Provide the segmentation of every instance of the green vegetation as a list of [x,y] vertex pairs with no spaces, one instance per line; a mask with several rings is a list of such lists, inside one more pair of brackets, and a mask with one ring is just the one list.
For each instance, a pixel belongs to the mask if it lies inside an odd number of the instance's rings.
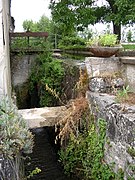
[[22,39],[23,38],[16,38],[12,41],[11,42],[11,49],[22,48],[28,47],[28,42],[26,38]]
[[135,148],[131,147],[133,148],[128,148],[127,152],[133,157],[135,157]]
[[35,175],[41,172],[41,171],[42,170],[37,167],[31,172],[30,173],[27,177],[27,179],[29,179]]
[[126,50],[135,50],[135,44],[122,44],[122,45],[125,51]]
[[[5,160],[11,165],[11,167],[13,175],[13,179],[21,179],[24,177],[23,160],[22,153],[28,154],[32,152],[33,144],[33,136],[30,131],[29,131],[25,121],[24,120],[18,113],[18,111],[15,105],[11,102],[10,102],[5,98],[4,100],[0,101],[0,151]],[[2,172],[2,179],[5,179],[6,177],[6,173]]]
[[115,34],[105,34],[101,36],[100,35],[99,42],[101,46],[110,46],[111,47],[116,45],[117,43],[117,35]]
[[23,27],[24,31],[29,32],[29,31],[34,32],[48,32],[49,34],[48,38],[46,39],[37,37],[33,37],[27,38],[28,37],[20,38],[14,38],[11,44],[11,49],[18,48],[18,47],[23,49],[24,48],[40,48],[44,49],[47,43],[49,47],[49,48],[53,48],[53,47],[57,48],[58,43],[61,38],[61,31],[60,27],[51,20],[45,16],[43,15],[39,20],[38,22],[34,22],[31,20],[25,20],[23,23]]
[[116,45],[117,45],[117,35],[113,34],[104,34],[102,35],[101,35],[97,37],[93,38],[87,42],[87,46],[94,46],[92,45],[97,46],[105,46],[112,47]]
[[60,1],[55,0],[51,0],[50,5],[50,7],[52,11],[52,17],[54,22],[57,23],[63,27],[63,33],[67,33],[69,34],[74,31],[82,31],[86,29],[90,24],[94,25],[98,22],[105,22],[110,23],[108,22],[113,22],[113,33],[118,35],[118,38],[120,41],[121,37],[121,25],[132,24],[135,22],[135,13],[134,15],[135,7],[135,1],[133,0],[106,0],[106,5],[101,5],[101,3],[99,7],[96,0],[84,0],[68,1],[58,0]]
[[60,160],[63,164],[65,171],[68,175],[74,174],[75,172],[75,176],[77,176],[81,179],[90,180],[92,179],[97,180],[101,179],[108,180],[113,179],[122,180],[123,178],[123,172],[120,173],[119,172],[117,176],[109,167],[104,161],[104,147],[106,131],[106,124],[104,120],[103,119],[99,119],[98,124],[98,131],[97,133],[96,126],[94,120],[90,119],[90,125],[88,130],[84,129],[83,133],[79,133],[77,137],[76,137],[72,134],[71,133],[70,140],[68,146],[64,149],[60,151]]
[[64,74],[64,70],[62,66],[62,62],[61,60],[53,59],[51,53],[50,53],[46,51],[42,54],[39,55],[36,60],[36,64],[33,68],[30,78],[30,86],[31,94],[35,87],[36,88],[37,88],[39,99],[40,97],[40,106],[56,106],[59,102],[59,95],[62,94],[61,84]]
[[[135,165],[133,164],[129,164],[128,168],[132,171],[133,175],[135,174]],[[134,176],[130,177],[132,176],[128,176],[127,179],[130,180],[134,180]],[[134,155],[134,157],[135,157],[135,156]]]
[[70,37],[71,36],[66,36],[62,38],[59,42],[59,43],[58,47],[64,49],[72,49],[79,48],[83,48],[87,45],[85,45],[85,40],[82,38],[78,36]]
[[48,42],[49,49],[50,48],[58,48],[58,46],[61,48],[75,48],[85,46],[85,39],[78,36],[76,31],[73,31],[68,34],[66,33],[63,34],[63,26],[60,25],[62,24],[56,23],[43,15],[38,22],[34,22],[31,20],[25,20],[23,23],[23,25],[24,31],[29,32],[29,31],[34,32],[48,32],[49,35],[47,39],[36,37],[37,38],[32,37],[28,38],[15,38],[14,41],[10,41],[12,42],[11,47],[12,49],[17,48],[29,48],[41,48],[43,49]]
[[[31,20],[25,20],[23,23],[23,27],[25,31],[40,32],[48,32],[49,34],[48,38],[47,39],[47,40],[50,44],[52,49],[53,48],[57,48],[60,40],[64,37],[63,34],[63,27],[58,23],[56,23],[52,20],[51,20],[45,16],[43,15],[38,22],[34,22]],[[70,31],[70,36],[74,35],[75,37],[76,35],[74,31],[71,33]]]
[[123,103],[121,102],[125,102],[128,98],[128,93],[130,92],[129,85],[128,86],[124,87],[126,86],[123,86],[123,89],[117,91],[116,95],[116,99],[117,101]]
[[127,38],[128,42],[132,42],[132,31],[130,29],[127,33],[126,37],[127,35]]

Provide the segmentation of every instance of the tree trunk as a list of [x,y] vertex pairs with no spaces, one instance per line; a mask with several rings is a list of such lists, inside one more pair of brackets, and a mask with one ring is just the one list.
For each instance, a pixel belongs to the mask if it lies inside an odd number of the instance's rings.
[[121,25],[116,25],[113,21],[113,33],[117,35],[118,37],[119,42],[121,39]]

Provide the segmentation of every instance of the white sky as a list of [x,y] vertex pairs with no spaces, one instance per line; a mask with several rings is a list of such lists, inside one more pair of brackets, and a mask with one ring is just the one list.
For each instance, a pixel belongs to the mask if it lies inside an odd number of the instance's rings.
[[50,0],[12,0],[11,3],[11,15],[14,17],[15,21],[15,32],[19,32],[24,30],[23,29],[22,25],[23,21],[27,19],[28,20],[33,20],[34,22],[39,20],[42,15],[44,15],[48,17],[51,17],[51,12],[48,8]]
[[[43,14],[44,15],[48,17],[51,17],[51,12],[48,7],[49,5],[50,0],[12,0],[11,3],[11,15],[14,17],[15,21],[15,32],[19,32],[23,31],[23,29],[22,25],[23,21],[27,19],[28,20],[32,20],[37,22]],[[107,27],[100,23],[99,23],[94,26],[89,26],[96,32],[101,33],[106,29],[104,28]],[[100,6],[106,3],[106,1],[104,0],[98,0],[97,2],[99,6]],[[111,25],[111,30],[112,28],[112,23]]]
[[[22,25],[23,21],[27,19],[28,20],[33,20],[34,22],[39,20],[42,15],[44,15],[48,17],[51,17],[51,12],[48,7],[49,5],[50,0],[12,0],[11,3],[11,15],[14,17],[15,21],[15,32],[19,32],[24,30],[23,29]],[[98,0],[98,5],[102,5],[102,2],[103,4],[105,0]],[[96,29],[100,30],[103,29],[103,28],[100,24],[99,28]]]

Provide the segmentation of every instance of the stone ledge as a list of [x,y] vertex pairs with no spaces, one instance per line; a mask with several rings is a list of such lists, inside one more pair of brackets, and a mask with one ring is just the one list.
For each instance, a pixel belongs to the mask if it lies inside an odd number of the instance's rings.
[[58,107],[46,107],[40,108],[26,109],[20,110],[18,111],[26,121],[28,125],[29,128],[32,129],[30,128],[35,128],[47,126],[53,126],[57,123],[58,119],[59,116],[60,118],[63,114],[63,113],[66,109],[66,107],[64,106],[60,106]]
[[120,57],[120,61],[124,64],[130,64],[135,65],[135,57],[131,57],[127,56],[128,57],[124,56],[126,57]]

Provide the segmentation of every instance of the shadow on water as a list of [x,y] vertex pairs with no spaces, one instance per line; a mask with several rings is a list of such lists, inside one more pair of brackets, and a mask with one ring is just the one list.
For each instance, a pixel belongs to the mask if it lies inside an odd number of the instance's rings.
[[[41,171],[39,174],[35,175],[30,179],[33,180],[73,180],[73,179],[69,178],[65,175],[63,169],[58,161],[58,154],[57,156],[58,149],[59,147],[55,145],[54,140],[55,138],[54,127],[43,127],[45,128],[41,128],[33,129],[31,130],[35,137],[35,144],[33,149],[33,153],[30,155],[31,161],[30,159],[30,163],[26,163],[26,171],[27,175],[33,170],[37,167],[41,169]],[[78,180],[76,179],[74,179],[74,180]]]

